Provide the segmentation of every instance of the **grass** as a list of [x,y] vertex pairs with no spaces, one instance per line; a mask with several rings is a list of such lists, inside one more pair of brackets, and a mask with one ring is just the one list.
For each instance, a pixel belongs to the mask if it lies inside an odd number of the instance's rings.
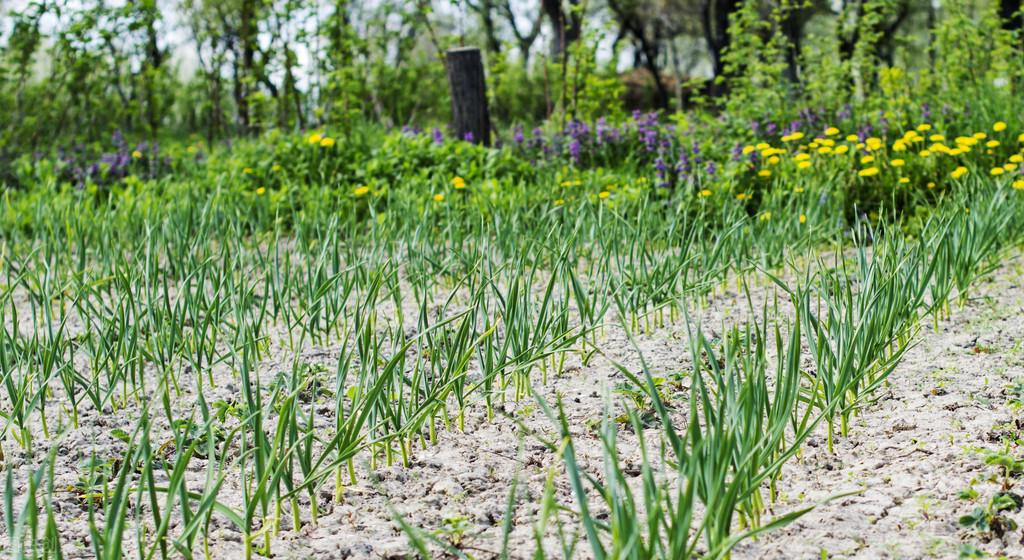
[[[538,555],[569,556],[580,546],[595,558],[725,558],[740,541],[791,523],[809,508],[773,516],[781,471],[819,426],[825,426],[830,452],[861,409],[879,394],[929,318],[938,322],[1020,239],[1021,198],[1003,183],[968,178],[933,200],[921,195],[916,217],[848,218],[848,205],[830,184],[801,181],[801,197],[784,197],[782,182],[765,185],[761,206],[713,205],[704,197],[652,195],[591,200],[583,195],[558,206],[537,202],[540,185],[510,181],[493,191],[453,192],[442,202],[432,201],[435,179],[413,178],[386,194],[386,204],[364,203],[330,186],[310,186],[273,200],[233,187],[230,175],[207,185],[201,177],[167,178],[96,201],[94,193],[41,184],[25,191],[5,191],[0,246],[0,457],[5,473],[4,552],[16,558],[62,558],[68,520],[54,510],[54,471],[68,464],[55,453],[64,439],[109,415],[120,427],[96,435],[77,497],[87,508],[89,544],[96,558],[209,556],[215,518],[241,531],[243,557],[273,556],[281,533],[300,531],[346,500],[346,490],[381,467],[410,466],[419,451],[437,443],[441,435],[469,432],[468,414],[478,409],[491,422],[511,403],[535,402],[553,427],[554,436],[520,426],[561,461],[542,489],[533,530]],[[688,357],[678,400],[664,396],[659,372],[616,365],[634,397],[610,400],[596,430],[603,465],[590,470],[577,459],[579,436],[561,401],[543,397],[543,390],[573,362],[586,366],[607,358],[603,349],[608,331],[625,332],[631,340],[680,321],[687,329],[677,354]],[[749,310],[711,335],[694,313],[736,284],[745,295]],[[398,516],[414,551],[463,553]],[[507,556],[520,484],[513,481],[501,527],[501,554]],[[636,442],[641,456],[638,481],[625,472],[621,438]],[[574,505],[559,502],[554,487],[567,480]],[[559,184],[564,172],[547,169],[543,184]],[[639,170],[624,168],[621,180],[641,184]],[[771,295],[755,306],[752,288]],[[544,549],[555,534],[558,551]]]

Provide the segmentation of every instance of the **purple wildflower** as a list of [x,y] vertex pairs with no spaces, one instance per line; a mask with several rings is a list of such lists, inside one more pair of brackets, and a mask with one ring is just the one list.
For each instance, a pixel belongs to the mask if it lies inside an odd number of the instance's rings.
[[676,171],[681,174],[688,174],[692,169],[690,160],[689,155],[685,152],[681,152],[676,167]]
[[648,152],[654,151],[656,145],[658,134],[657,130],[652,128],[645,128],[642,133],[641,137],[644,144]]
[[569,149],[570,155],[574,162],[578,164],[580,160],[581,146],[580,141],[573,139],[569,145]]

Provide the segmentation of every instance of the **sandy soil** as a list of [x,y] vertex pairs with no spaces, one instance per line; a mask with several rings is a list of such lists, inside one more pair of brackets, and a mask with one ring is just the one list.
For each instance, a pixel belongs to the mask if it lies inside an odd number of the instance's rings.
[[[1005,436],[1021,439],[1022,415],[1011,407],[1007,385],[1024,377],[1024,290],[1018,265],[1008,264],[974,290],[975,297],[935,331],[929,327],[893,375],[885,391],[855,419],[848,439],[839,439],[834,455],[825,450],[823,433],[809,440],[800,458],[789,462],[779,487],[784,495],[773,511],[779,514],[853,490],[860,493],[825,503],[789,527],[741,545],[732,558],[955,558],[961,543],[971,543],[990,553],[1024,559],[1024,533],[1019,528],[991,541],[959,527],[957,520],[998,492],[994,467],[984,464],[984,450],[999,450]],[[395,514],[478,558],[497,557],[512,478],[521,480],[509,543],[513,558],[531,558],[537,546],[533,529],[544,485],[553,471],[557,501],[571,506],[573,500],[558,459],[534,438],[523,436],[518,423],[540,434],[553,434],[553,425],[530,399],[505,406],[504,412],[488,423],[482,406],[470,407],[465,432],[441,431],[438,445],[414,451],[409,468],[396,465],[371,469],[366,456],[357,460],[358,482],[345,489],[343,504],[334,503],[332,487],[319,495],[320,518],[297,532],[283,531],[271,547],[276,558],[403,558],[409,554],[408,541],[393,519]],[[111,433],[116,427],[130,432],[139,410],[131,407],[117,412],[84,410],[80,428],[72,430],[58,443],[54,505],[68,558],[91,558],[86,508],[72,487],[82,474],[81,463],[94,453],[113,456],[125,448]],[[550,402],[561,395],[571,422],[581,466],[594,472],[601,468],[602,451],[593,430],[615,385],[625,381],[606,359],[598,357],[585,366],[573,357],[562,374],[535,388]],[[685,370],[689,359],[685,325],[675,323],[639,337],[640,349],[655,374],[666,375]],[[733,292],[717,296],[701,315],[708,332],[734,321],[747,305]],[[213,522],[212,558],[233,558],[241,556],[241,533],[219,518]],[[599,344],[605,355],[635,371],[640,367],[639,357],[621,332],[609,328]],[[33,462],[7,445],[6,465],[15,469],[16,493],[22,493]],[[219,387],[206,396],[210,401],[237,397],[237,380],[221,370]],[[333,370],[336,353],[327,348],[309,348],[302,359]],[[219,499],[236,508],[240,503],[240,479],[227,479]],[[638,459],[635,437],[623,432],[620,446],[625,464]],[[188,477],[190,488],[201,489],[205,479],[204,461],[196,459]],[[195,398],[187,384],[174,405],[180,416],[188,415]],[[562,557],[555,532],[549,528],[541,540],[550,557]],[[287,359],[271,357],[261,368],[268,373],[288,368]],[[974,500],[957,497],[972,486],[979,495]],[[167,434],[169,428],[156,420],[153,434]],[[580,543],[574,556],[586,559],[585,545]],[[769,288],[761,288],[758,297],[774,294]]]
[[[1024,413],[1007,403],[1013,396],[1006,387],[1024,379],[1024,288],[1019,262],[1008,264],[977,287],[968,305],[954,310],[950,319],[941,323],[937,332],[927,327],[919,336],[920,344],[907,354],[878,401],[857,418],[848,438],[837,445],[835,455],[828,453],[820,437],[809,441],[802,458],[787,465],[782,487],[792,505],[811,503],[853,490],[861,493],[825,504],[784,529],[740,546],[733,558],[821,558],[826,552],[829,558],[956,558],[961,542],[970,544],[990,554],[1024,559],[1024,531],[1017,529],[990,541],[959,527],[958,519],[986,501],[1001,488],[992,478],[996,469],[984,464],[984,452],[1003,450],[1002,439],[1016,439],[1012,452],[1019,460],[1024,450],[1019,443],[1024,435]],[[959,493],[973,487],[979,494],[976,500],[960,498]],[[1024,516],[1016,514],[1017,525],[1024,525]]]

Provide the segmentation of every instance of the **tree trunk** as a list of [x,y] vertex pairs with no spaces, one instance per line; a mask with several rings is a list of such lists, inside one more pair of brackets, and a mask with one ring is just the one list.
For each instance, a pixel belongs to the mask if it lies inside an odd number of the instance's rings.
[[457,138],[490,146],[490,125],[485,78],[480,49],[473,47],[450,49],[446,54],[448,79],[451,91],[453,121],[452,126]]
[[153,74],[145,77],[147,84],[147,99],[148,121],[151,136],[156,139],[158,135],[160,120],[160,110],[158,103],[156,88],[160,85],[155,82],[163,61],[164,54],[159,47],[157,33],[155,26],[157,13],[146,13],[147,55],[149,67]]
[[500,10],[503,14],[514,37],[521,55],[521,62],[523,70],[529,68],[529,60],[532,47],[540,31],[543,18],[543,12],[538,12],[534,20],[530,29],[525,33],[519,29],[516,21],[515,14],[511,6],[510,0],[505,0],[500,6]]
[[494,17],[494,0],[482,0],[478,5],[471,2],[468,4],[471,9],[477,12],[480,19],[485,38],[486,47],[488,52],[495,54],[500,53],[501,49],[501,44],[498,38],[496,25]]
[[582,19],[575,9],[579,5],[579,0],[570,0],[570,4],[573,8],[568,15],[563,9],[561,0],[542,0],[542,7],[551,23],[552,29],[552,40],[550,50],[550,55],[554,60],[564,55],[567,46],[580,38],[582,30]]
[[[706,45],[711,56],[713,74],[715,78],[721,78],[725,73],[725,67],[724,54],[731,41],[729,29],[731,14],[739,10],[742,0],[703,0],[701,10],[703,33]],[[725,82],[719,83],[716,79],[712,84],[712,96],[724,93]]]
[[[297,123],[300,129],[305,129],[305,118],[302,103],[301,96],[297,86],[293,71],[294,61],[294,55],[289,48],[285,53],[285,75],[286,97],[290,98],[294,104]],[[285,103],[288,103],[286,98]]]
[[254,18],[255,14],[254,0],[243,0],[241,8],[241,21],[239,39],[242,57],[241,68],[237,73],[236,100],[239,104],[238,109],[240,123],[243,129],[243,133],[249,133],[251,129],[251,120],[249,102],[249,82],[252,78],[254,62],[255,47]]
[[1022,29],[1021,0],[999,0],[999,15],[1001,19],[1003,29],[1010,31],[1019,31]]

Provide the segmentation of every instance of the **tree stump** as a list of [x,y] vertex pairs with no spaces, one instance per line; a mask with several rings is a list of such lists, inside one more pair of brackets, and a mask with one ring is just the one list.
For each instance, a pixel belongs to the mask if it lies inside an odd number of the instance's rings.
[[446,52],[447,73],[451,94],[453,119],[452,127],[458,139],[490,146],[490,123],[484,72],[480,49],[473,47],[454,48]]

